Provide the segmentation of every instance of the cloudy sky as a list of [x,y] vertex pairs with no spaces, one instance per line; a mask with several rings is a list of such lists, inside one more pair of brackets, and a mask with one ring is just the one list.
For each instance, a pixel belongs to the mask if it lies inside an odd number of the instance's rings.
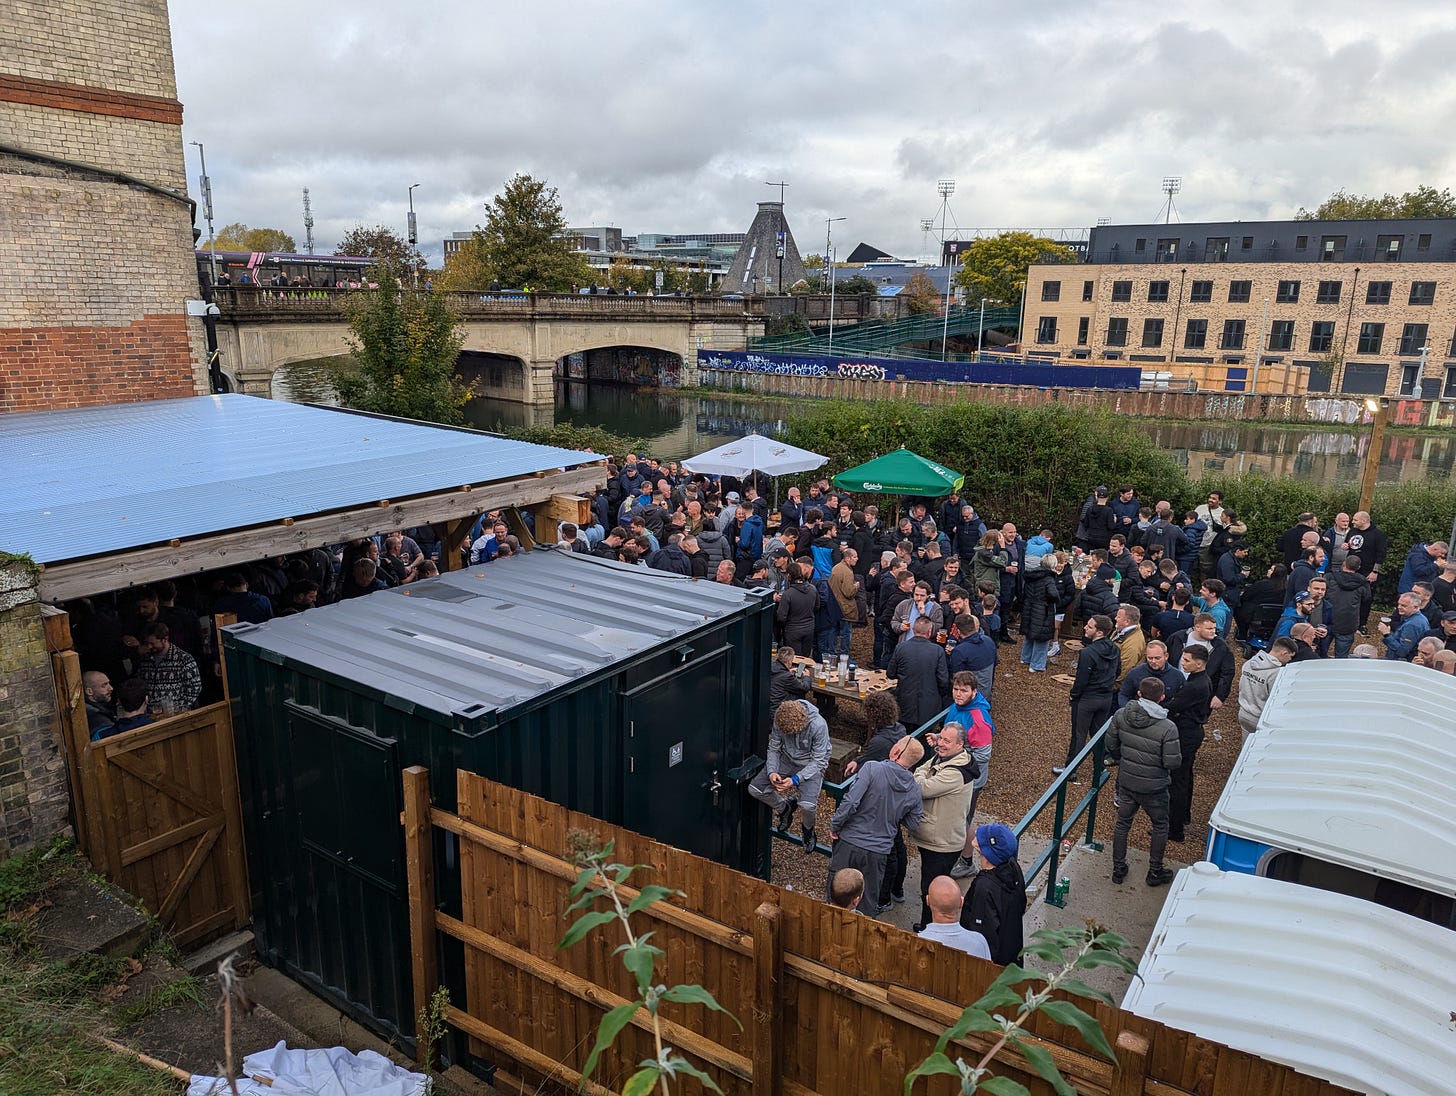
[[[786,179],[789,220],[803,253],[822,251],[825,217],[846,216],[834,233],[842,254],[861,239],[904,257],[925,253],[921,219],[940,217],[937,180],[956,180],[949,213],[961,228],[1085,228],[1104,216],[1122,224],[1158,218],[1163,176],[1182,176],[1176,209],[1183,220],[1283,218],[1342,187],[1360,193],[1456,184],[1456,7],[1450,0],[1141,2],[1101,0],[984,4],[530,2],[504,5],[481,0],[205,3],[171,0],[173,39],[187,141],[205,141],[218,222],[280,227],[303,243],[301,188],[310,187],[320,252],[358,222],[404,229],[407,189],[413,182],[422,248],[438,261],[441,237],[481,222],[483,205],[517,171],[556,185],[572,225],[615,225],[627,232],[745,231],[759,202],[778,196],[764,181]],[[196,149],[187,147],[194,186]]]

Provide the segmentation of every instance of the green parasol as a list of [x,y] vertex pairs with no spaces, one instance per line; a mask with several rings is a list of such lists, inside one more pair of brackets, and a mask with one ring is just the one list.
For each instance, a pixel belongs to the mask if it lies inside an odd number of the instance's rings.
[[858,492],[937,497],[961,489],[964,476],[903,448],[835,475],[833,482],[836,487]]

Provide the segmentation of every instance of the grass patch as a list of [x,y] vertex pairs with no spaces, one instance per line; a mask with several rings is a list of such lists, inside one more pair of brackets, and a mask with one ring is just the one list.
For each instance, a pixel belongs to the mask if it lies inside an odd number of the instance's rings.
[[202,1000],[197,980],[190,976],[158,986],[133,1003],[114,1008],[111,1014],[120,1025],[129,1026],[165,1009],[184,1004],[201,1004]]

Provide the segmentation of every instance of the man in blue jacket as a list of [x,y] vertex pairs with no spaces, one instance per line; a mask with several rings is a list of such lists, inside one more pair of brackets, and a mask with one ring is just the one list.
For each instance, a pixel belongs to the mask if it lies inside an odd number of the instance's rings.
[[740,560],[746,560],[750,565],[762,556],[764,533],[764,520],[756,511],[739,506],[738,513],[741,524],[737,545]]
[[1434,584],[1439,574],[1440,564],[1447,556],[1448,546],[1443,542],[1431,542],[1414,544],[1409,552],[1398,582],[1398,593],[1407,593],[1418,581]]
[[1428,621],[1420,609],[1416,597],[1408,592],[1400,595],[1397,604],[1397,616],[1389,623],[1382,621],[1378,626],[1379,634],[1384,637],[1385,659],[1410,661],[1416,651],[1417,645],[1428,631]]

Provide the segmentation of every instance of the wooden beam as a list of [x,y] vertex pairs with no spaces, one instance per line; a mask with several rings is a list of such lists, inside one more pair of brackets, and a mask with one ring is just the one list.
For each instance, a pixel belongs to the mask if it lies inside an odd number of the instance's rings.
[[434,523],[441,540],[441,555],[438,564],[441,573],[460,570],[460,550],[469,533],[473,523],[473,518],[461,518],[451,522],[442,522]]
[[53,672],[57,690],[61,737],[71,790],[72,814],[79,847],[102,874],[107,874],[110,867],[102,844],[96,840],[94,829],[100,825],[101,798],[93,765],[88,763],[87,752],[90,747],[89,723],[85,711],[84,691],[79,656],[74,650],[65,650],[52,655]]
[[1111,1096],[1143,1096],[1147,1075],[1150,1044],[1148,1039],[1132,1031],[1123,1031],[1117,1036],[1114,1047],[1118,1069],[1112,1081]]
[[578,1071],[545,1055],[463,1011],[452,1006],[446,1010],[446,1019],[453,1027],[483,1042],[505,1055],[552,1081],[558,1080],[589,1096],[615,1096],[614,1091],[586,1078]]
[[781,1096],[783,1041],[777,1036],[781,1016],[783,961],[782,910],[773,903],[762,903],[755,912],[754,937],[754,1001],[751,1019],[751,1028],[754,1092],[763,1096]]
[[604,471],[593,464],[537,477],[525,477],[393,502],[386,509],[371,503],[346,510],[295,519],[291,527],[275,522],[247,529],[232,530],[190,539],[174,548],[168,545],[140,548],[87,559],[45,565],[39,576],[39,595],[45,601],[60,601],[205,571],[421,525],[473,516],[490,510],[539,503],[556,494],[572,494],[604,484]]
[[427,1032],[429,1003],[438,986],[434,865],[434,851],[431,822],[428,769],[417,765],[405,769],[403,775],[404,813],[412,974],[417,1038],[416,1059],[421,1065],[426,1064],[431,1048]]
[[539,524],[544,521],[553,524],[564,522],[572,522],[581,527],[591,524],[590,501],[583,495],[554,495],[546,502],[526,507],[532,512],[538,523],[538,529],[543,527]]
[[[530,551],[536,547],[537,542],[531,531],[526,525],[521,515],[517,509],[513,507],[504,510],[501,516],[513,535],[517,537],[523,551]],[[554,543],[554,539],[546,543]]]
[[64,610],[50,604],[42,604],[41,611],[48,652],[53,653],[72,649],[73,644],[69,622],[69,614]]

